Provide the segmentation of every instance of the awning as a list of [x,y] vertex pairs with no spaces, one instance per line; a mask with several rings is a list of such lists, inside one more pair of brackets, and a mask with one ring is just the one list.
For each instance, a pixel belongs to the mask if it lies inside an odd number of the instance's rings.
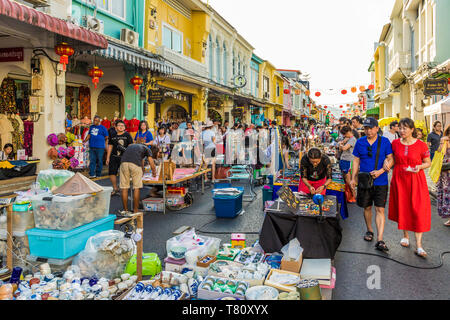
[[163,74],[169,75],[173,74],[173,68],[162,61],[157,60],[154,56],[150,57],[148,53],[143,50],[129,47],[115,43],[113,43],[110,41],[107,49],[94,51],[96,55],[103,56],[103,57],[120,61],[143,68],[153,71],[159,72]]
[[369,109],[366,111],[366,115],[375,115],[379,114],[379,107],[374,107],[376,108]]
[[436,114],[450,113],[450,97],[446,97],[448,98],[441,100],[434,104],[426,107],[424,109],[424,116],[428,116]]
[[68,38],[77,40],[95,47],[104,48],[108,48],[108,42],[105,37],[97,33],[88,30],[79,26],[54,17],[29,7],[10,0],[0,0],[0,15],[15,19],[22,22],[54,33]]

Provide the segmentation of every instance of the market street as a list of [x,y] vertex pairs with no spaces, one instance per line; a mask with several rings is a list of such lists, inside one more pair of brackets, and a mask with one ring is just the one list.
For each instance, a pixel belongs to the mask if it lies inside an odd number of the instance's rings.
[[[448,288],[450,284],[450,255],[444,255],[444,264],[441,268],[434,270],[423,270],[407,267],[385,259],[364,255],[337,252],[335,259],[337,274],[336,287],[333,291],[333,300],[398,300],[409,299],[416,300],[437,300],[449,298]],[[223,243],[229,242],[231,233],[241,232],[247,234],[248,243],[252,243],[258,239],[258,235],[245,232],[259,232],[264,218],[262,207],[261,194],[251,203],[244,203],[245,214],[231,220],[223,219],[217,220],[214,213],[213,204],[210,195],[210,189],[206,189],[205,196],[195,192],[195,200],[193,206],[178,212],[168,211],[165,216],[161,213],[146,213],[144,221],[144,253],[155,252],[161,257],[166,255],[166,239],[173,231],[182,226],[191,226],[197,228],[204,226],[200,231],[207,231],[208,235],[220,238]],[[447,230],[436,213],[435,201],[432,201],[432,231],[427,234],[426,245],[429,249],[429,258],[425,261],[412,254],[412,248],[408,249],[400,247],[400,233],[393,222],[387,221],[385,232],[385,239],[390,248],[389,257],[404,263],[420,267],[430,267],[439,265],[439,254],[443,251],[448,251],[450,238]],[[343,229],[343,238],[339,250],[367,252],[372,254],[383,255],[373,248],[374,244],[363,241],[364,222],[361,209],[353,204],[349,204],[349,218],[341,222]],[[381,269],[381,289],[368,290],[367,285],[367,279],[371,274],[367,274],[367,268],[374,265]],[[111,204],[111,210],[120,209],[120,197],[113,197]],[[98,180],[99,185],[110,186],[109,180]]]

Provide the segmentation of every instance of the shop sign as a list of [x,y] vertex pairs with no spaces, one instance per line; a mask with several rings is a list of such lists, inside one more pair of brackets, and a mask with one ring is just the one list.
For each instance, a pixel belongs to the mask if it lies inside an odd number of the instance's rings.
[[162,103],[164,99],[164,93],[162,89],[150,89],[148,92],[148,103]]
[[444,78],[445,79],[429,79],[431,78],[424,80],[424,95],[426,96],[437,95],[441,95],[446,96],[448,93],[448,80]]
[[13,62],[24,61],[24,48],[22,47],[20,48],[1,48],[0,51],[0,62]]

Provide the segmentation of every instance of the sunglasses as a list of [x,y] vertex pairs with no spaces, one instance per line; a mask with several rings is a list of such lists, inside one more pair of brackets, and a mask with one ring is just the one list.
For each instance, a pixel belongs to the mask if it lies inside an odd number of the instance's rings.
[[372,150],[372,146],[368,146],[367,149],[368,153],[368,157],[372,157],[373,155]]

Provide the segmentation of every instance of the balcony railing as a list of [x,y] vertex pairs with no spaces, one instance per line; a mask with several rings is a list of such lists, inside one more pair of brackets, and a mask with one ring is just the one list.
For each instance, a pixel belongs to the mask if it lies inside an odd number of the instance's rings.
[[398,76],[399,75],[403,74],[408,75],[411,71],[411,54],[408,52],[397,52],[389,63],[389,78],[393,78]]
[[169,61],[175,64],[174,72],[179,73],[177,72],[191,76],[196,75],[202,77],[208,77],[206,65],[199,62],[193,59],[183,55],[165,47],[166,46],[161,46],[157,48],[157,53],[164,58]]

